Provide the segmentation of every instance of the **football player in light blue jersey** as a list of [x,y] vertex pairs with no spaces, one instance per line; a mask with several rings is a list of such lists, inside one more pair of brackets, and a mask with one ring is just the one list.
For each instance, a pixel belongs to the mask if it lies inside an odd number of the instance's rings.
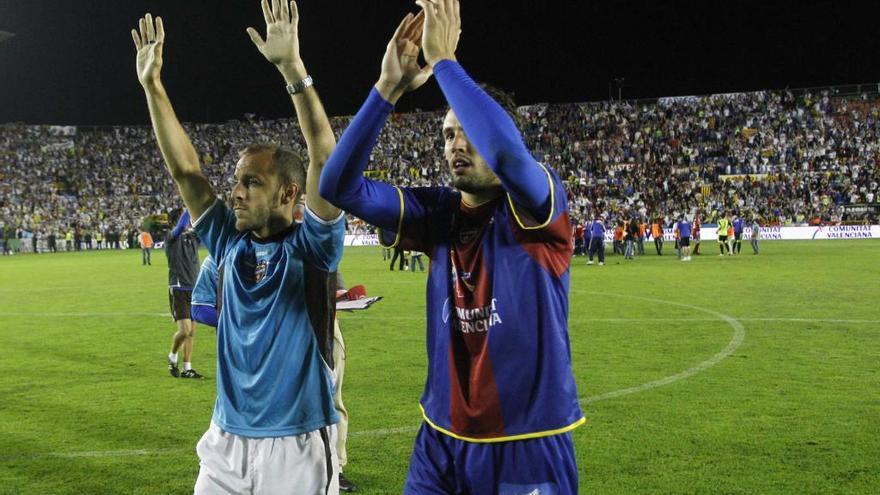
[[[343,474],[343,470],[347,463],[347,446],[348,412],[342,399],[342,387],[345,363],[345,343],[337,318],[334,327],[334,344],[333,353],[335,384],[336,390],[334,400],[335,407],[340,417],[337,427],[338,434],[336,444],[336,448],[339,461],[339,484],[341,492],[353,492],[357,490],[357,486]],[[217,304],[218,298],[217,289],[219,277],[217,265],[209,254],[203,262],[192,295],[192,314],[194,321],[217,328],[218,314],[219,308]],[[337,270],[336,275],[336,299],[344,298],[347,293],[346,285],[341,275]]]
[[308,163],[294,152],[270,143],[245,147],[236,166],[230,208],[216,196],[199,165],[199,156],[176,116],[160,77],[165,34],[162,20],[147,14],[132,33],[137,52],[137,74],[146,96],[153,128],[164,160],[194,220],[194,228],[223,272],[217,334],[217,398],[210,427],[196,447],[201,463],[194,493],[225,493],[310,494],[338,492],[335,424],[339,419],[333,404],[333,336],[335,272],[343,247],[344,225],[342,212],[315,194],[308,194],[303,224],[294,224],[293,211],[303,191],[317,191],[321,169],[336,144],[332,129],[300,55],[298,37],[298,11],[295,2],[262,0],[266,30],[265,40],[253,27],[246,30],[259,51],[283,76],[308,148]]

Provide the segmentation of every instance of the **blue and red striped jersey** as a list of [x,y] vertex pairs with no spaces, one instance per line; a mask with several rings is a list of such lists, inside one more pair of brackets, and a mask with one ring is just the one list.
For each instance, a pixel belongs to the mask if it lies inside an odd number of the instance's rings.
[[478,206],[465,205],[455,189],[439,187],[399,189],[403,205],[399,232],[383,232],[383,242],[427,253],[431,260],[427,291],[427,328],[428,376],[421,402],[425,420],[438,431],[469,441],[488,442],[545,436],[570,430],[585,422],[580,408],[572,368],[567,320],[568,316],[569,270],[572,249],[566,195],[560,180],[547,168],[553,199],[550,218],[540,222],[515,205],[508,194]]

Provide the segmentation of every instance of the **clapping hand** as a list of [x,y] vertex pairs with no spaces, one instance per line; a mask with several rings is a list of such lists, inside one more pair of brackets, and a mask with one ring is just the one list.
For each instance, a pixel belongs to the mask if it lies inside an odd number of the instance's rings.
[[422,48],[426,62],[432,66],[441,60],[456,60],[455,55],[461,32],[460,4],[458,0],[415,0],[425,14],[424,31],[422,38]]
[[403,93],[414,90],[420,87],[430,78],[432,71],[430,66],[420,67],[418,61],[420,50],[420,45],[425,17],[423,11],[416,15],[408,14],[401,22],[387,46],[382,62],[382,73],[375,87],[385,99],[392,103],[396,102]]

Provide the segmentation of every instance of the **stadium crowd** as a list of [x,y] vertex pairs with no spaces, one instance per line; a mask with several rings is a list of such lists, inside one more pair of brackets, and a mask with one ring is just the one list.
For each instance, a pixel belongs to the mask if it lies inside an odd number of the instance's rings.
[[[679,216],[700,213],[705,223],[712,223],[723,210],[736,211],[770,225],[861,223],[878,221],[872,212],[852,213],[846,206],[880,202],[880,100],[875,96],[840,98],[828,92],[763,91],[722,95],[592,103],[532,105],[520,108],[521,124],[529,146],[540,160],[554,168],[567,185],[574,219],[581,221],[602,214],[610,224],[623,217],[660,218],[669,225]],[[5,251],[15,248],[27,251],[38,245],[44,250],[57,243],[58,249],[132,245],[146,218],[166,214],[181,206],[148,126],[106,127],[74,127],[9,124],[0,126],[0,234]],[[397,113],[384,129],[367,174],[405,185],[447,184],[449,176],[442,159],[441,112]],[[250,117],[221,124],[188,124],[186,128],[202,158],[204,170],[217,190],[229,190],[224,181],[230,181],[239,150],[249,143],[273,141],[305,149],[295,119],[267,120]],[[349,116],[330,120],[338,136],[349,123]]]

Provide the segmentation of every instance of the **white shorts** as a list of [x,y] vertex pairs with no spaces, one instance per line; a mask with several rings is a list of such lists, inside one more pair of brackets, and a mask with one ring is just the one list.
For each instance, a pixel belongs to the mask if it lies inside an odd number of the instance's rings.
[[[338,494],[338,461],[336,451],[336,425],[294,436],[262,438],[243,437],[226,432],[212,422],[208,430],[199,441],[196,448],[200,463],[200,469],[194,490],[195,495],[210,494],[294,494],[299,495]],[[328,463],[327,454],[328,450],[331,457]]]

